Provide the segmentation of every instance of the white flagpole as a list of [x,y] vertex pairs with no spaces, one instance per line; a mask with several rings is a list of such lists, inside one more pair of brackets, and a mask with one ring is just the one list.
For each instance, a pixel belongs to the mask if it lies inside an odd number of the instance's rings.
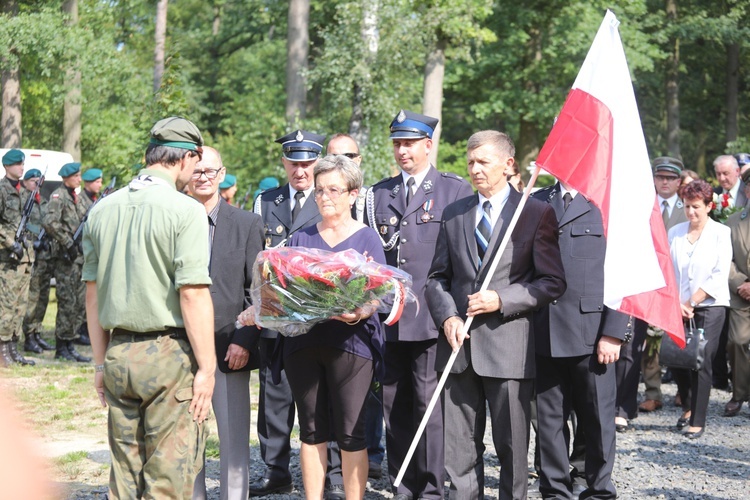
[[[433,395],[414,437],[397,476],[394,482],[394,486],[399,486],[406,471],[433,410],[441,393],[451,369],[457,357],[459,351],[453,351],[446,365]],[[517,208],[509,224],[480,289],[481,292],[487,289],[499,263],[501,257],[505,250],[522,211],[541,170],[539,166],[536,166]],[[474,317],[468,317],[462,329],[464,335],[468,332]]]

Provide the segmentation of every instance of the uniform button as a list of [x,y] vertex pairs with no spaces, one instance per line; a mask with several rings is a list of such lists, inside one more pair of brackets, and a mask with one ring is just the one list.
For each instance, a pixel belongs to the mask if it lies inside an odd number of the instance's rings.
[[563,233],[563,230],[559,230],[558,233],[561,234]]
[[402,245],[403,244],[407,243],[407,239],[403,238],[401,240]]
[[406,259],[401,259],[400,262],[401,264],[405,264],[406,263]]
[[585,233],[590,233],[590,229],[587,229],[586,228]]
[[553,300],[552,303],[554,305],[556,305],[558,301],[557,300]]
[[408,225],[408,221],[402,221],[402,226],[404,226]]

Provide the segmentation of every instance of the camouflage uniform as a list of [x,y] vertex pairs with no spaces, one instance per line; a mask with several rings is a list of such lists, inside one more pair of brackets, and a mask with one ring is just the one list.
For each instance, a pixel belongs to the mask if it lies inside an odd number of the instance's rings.
[[[53,268],[50,264],[50,249],[37,248],[31,274],[26,312],[23,322],[23,333],[27,336],[42,332],[42,324],[49,301],[50,287],[50,282],[53,275]],[[42,228],[42,219],[46,209],[47,202],[39,196],[37,201],[34,205],[27,228],[36,241]],[[24,190],[24,202],[30,191]],[[45,239],[48,246],[50,238],[46,235]]]
[[17,342],[21,329],[21,321],[25,312],[31,273],[32,251],[24,248],[24,255],[20,260],[13,257],[10,249],[15,241],[15,234],[21,219],[23,207],[22,198],[18,191],[11,183],[7,177],[3,177],[0,181],[0,342]]
[[72,262],[68,259],[66,251],[73,243],[72,238],[86,210],[82,197],[63,184],[52,193],[43,218],[43,225],[51,240],[50,261],[56,282],[56,291],[58,306],[55,329],[55,335],[58,340],[71,341],[78,336],[76,331],[82,322],[82,315],[86,305],[80,301],[81,268],[83,261],[83,256],[79,254]]

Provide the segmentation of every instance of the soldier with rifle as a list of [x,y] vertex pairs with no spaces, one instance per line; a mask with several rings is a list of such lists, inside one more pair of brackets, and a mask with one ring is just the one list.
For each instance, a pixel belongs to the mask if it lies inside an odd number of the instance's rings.
[[31,209],[26,212],[21,193],[21,177],[23,173],[25,157],[24,153],[17,149],[11,149],[2,158],[2,163],[5,170],[5,177],[0,180],[0,367],[6,367],[14,364],[33,365],[33,361],[25,359],[18,351],[17,343],[21,329],[21,320],[25,312],[30,278],[33,251],[27,243],[26,227]]
[[24,176],[22,183],[23,187],[22,196],[27,204],[31,198],[31,213],[27,229],[33,239],[34,261],[32,268],[26,311],[22,325],[22,329],[25,337],[24,346],[24,351],[40,354],[45,350],[54,350],[54,348],[41,337],[42,324],[49,300],[52,271],[49,265],[49,245],[45,237],[45,233],[42,227],[42,218],[45,211],[47,202],[41,195],[40,190],[45,178],[41,171],[37,169],[29,169]]
[[80,250],[73,237],[86,212],[86,207],[76,191],[81,182],[80,163],[66,163],[58,173],[63,179],[63,184],[52,193],[43,220],[43,227],[51,239],[51,262],[56,282],[56,291],[58,306],[55,327],[56,347],[55,358],[69,361],[90,362],[91,358],[82,355],[75,348],[73,342],[78,336],[77,329],[80,324],[85,305],[80,300],[81,267],[83,260]]

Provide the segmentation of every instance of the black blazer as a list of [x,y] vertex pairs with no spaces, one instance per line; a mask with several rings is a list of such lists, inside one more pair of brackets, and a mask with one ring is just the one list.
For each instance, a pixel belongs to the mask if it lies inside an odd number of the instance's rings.
[[[262,249],[264,234],[261,218],[257,215],[232,206],[221,199],[210,259],[209,271],[212,282],[210,290],[214,308],[214,322],[217,365],[222,372],[245,371],[258,368],[257,344],[261,332],[254,327],[235,328],[235,321],[238,314],[251,305],[250,296],[253,266],[257,255]],[[250,350],[250,358],[247,365],[240,370],[230,370],[224,359],[231,342]]]

